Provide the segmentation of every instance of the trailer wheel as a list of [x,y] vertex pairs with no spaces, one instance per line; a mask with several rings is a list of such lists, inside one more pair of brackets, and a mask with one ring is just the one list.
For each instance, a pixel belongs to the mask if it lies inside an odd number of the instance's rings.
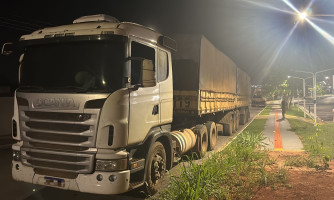
[[233,128],[232,132],[234,133],[237,132],[237,131],[239,127],[239,117],[237,112],[235,115],[234,113],[233,122]]
[[217,134],[220,135],[224,135],[223,128],[223,124],[219,123],[216,123]]
[[159,142],[155,142],[151,150],[148,155],[147,161],[146,174],[146,189],[148,194],[151,195],[155,194],[159,189],[161,185],[162,180],[166,170],[166,154],[164,146]]
[[245,115],[247,115],[245,112],[244,114],[240,114],[240,125],[242,125],[246,124],[246,120],[247,116]]
[[239,121],[239,125],[245,125],[247,121],[247,112],[246,108],[244,108],[238,113],[240,114],[239,117],[240,115]]
[[232,126],[232,133],[235,133],[236,131],[236,121],[235,117],[233,117]]
[[218,135],[216,125],[214,122],[210,121],[205,124],[205,125],[207,129],[208,135],[208,139],[209,143],[208,148],[209,151],[214,150],[215,147],[217,143]]
[[223,135],[227,136],[231,136],[233,131],[233,123],[232,122],[230,123],[224,123],[223,126]]
[[250,118],[250,114],[249,109],[248,107],[246,110],[246,122],[248,122]]
[[208,146],[208,132],[206,126],[202,125],[198,125],[194,128],[194,132],[196,135],[196,143],[194,148],[193,151],[197,156],[197,158],[202,158],[205,154],[207,152]]

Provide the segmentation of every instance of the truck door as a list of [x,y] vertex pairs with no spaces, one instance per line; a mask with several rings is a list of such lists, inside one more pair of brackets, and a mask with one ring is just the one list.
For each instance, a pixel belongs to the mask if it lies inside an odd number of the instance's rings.
[[[128,145],[134,144],[143,141],[151,128],[159,125],[160,119],[160,104],[159,86],[158,82],[155,86],[147,87],[139,87],[137,90],[135,89],[130,92],[130,100],[129,123],[129,134]],[[144,42],[131,41],[131,57],[146,58],[144,59],[152,60],[154,66],[156,81],[157,79],[156,48],[151,46]],[[134,85],[138,83],[138,76],[136,76],[137,72],[139,68],[133,59],[131,62],[131,84]]]
[[163,124],[167,124],[172,122],[173,112],[173,87],[171,69],[171,61],[170,57],[166,51],[158,49],[157,54],[157,62],[158,76],[157,82],[159,83],[160,95],[160,123]]

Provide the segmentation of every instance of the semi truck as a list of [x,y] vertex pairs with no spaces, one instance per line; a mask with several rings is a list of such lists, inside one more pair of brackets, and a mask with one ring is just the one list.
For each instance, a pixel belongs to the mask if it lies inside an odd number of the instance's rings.
[[[20,37],[18,44],[23,51],[19,59],[19,86],[15,92],[14,105],[14,114],[12,120],[12,136],[17,142],[13,145],[12,178],[18,181],[76,191],[100,194],[119,194],[140,187],[145,187],[148,193],[152,194],[158,191],[166,171],[172,168],[176,160],[186,154],[202,157],[206,152],[214,149],[217,144],[218,133],[230,135],[249,119],[250,91],[250,77],[202,35],[174,35],[167,37],[150,28],[135,23],[119,22],[116,18],[106,15],[92,15],[78,18],[72,24],[45,28]],[[2,47],[2,54],[11,54],[7,47],[8,43]]]
[[263,89],[258,86],[254,86],[257,88],[254,88],[252,94],[253,94],[251,100],[251,106],[254,107],[264,107],[268,104],[266,104],[266,99],[263,95],[264,92]]

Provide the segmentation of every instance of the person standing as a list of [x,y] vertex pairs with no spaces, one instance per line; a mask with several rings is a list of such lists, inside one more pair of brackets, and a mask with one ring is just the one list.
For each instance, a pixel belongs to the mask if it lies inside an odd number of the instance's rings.
[[286,103],[285,98],[283,98],[281,103],[282,115],[283,119],[285,119],[286,105]]

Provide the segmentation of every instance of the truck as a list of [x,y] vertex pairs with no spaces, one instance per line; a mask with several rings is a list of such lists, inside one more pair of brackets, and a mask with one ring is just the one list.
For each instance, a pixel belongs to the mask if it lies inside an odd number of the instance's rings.
[[[172,39],[150,28],[135,23],[119,22],[116,18],[106,15],[92,15],[78,18],[71,24],[45,28],[20,37],[18,45],[23,51],[19,59],[19,87],[15,90],[14,105],[14,114],[12,120],[12,137],[17,141],[13,145],[12,176],[14,180],[68,190],[100,194],[119,194],[143,186],[150,195],[158,191],[166,171],[172,168],[176,160],[185,154],[203,157],[207,151],[216,148],[218,134],[230,135],[238,129],[239,124],[245,124],[249,118],[250,92],[250,77],[202,35],[173,35]],[[9,42],[2,49],[2,54],[10,54],[9,47]]]
[[265,107],[267,105],[266,101],[267,101],[265,97],[263,95],[264,92],[262,88],[260,87],[262,86],[256,86],[256,88],[254,88],[252,93],[253,95],[252,94],[251,105],[253,107]]

